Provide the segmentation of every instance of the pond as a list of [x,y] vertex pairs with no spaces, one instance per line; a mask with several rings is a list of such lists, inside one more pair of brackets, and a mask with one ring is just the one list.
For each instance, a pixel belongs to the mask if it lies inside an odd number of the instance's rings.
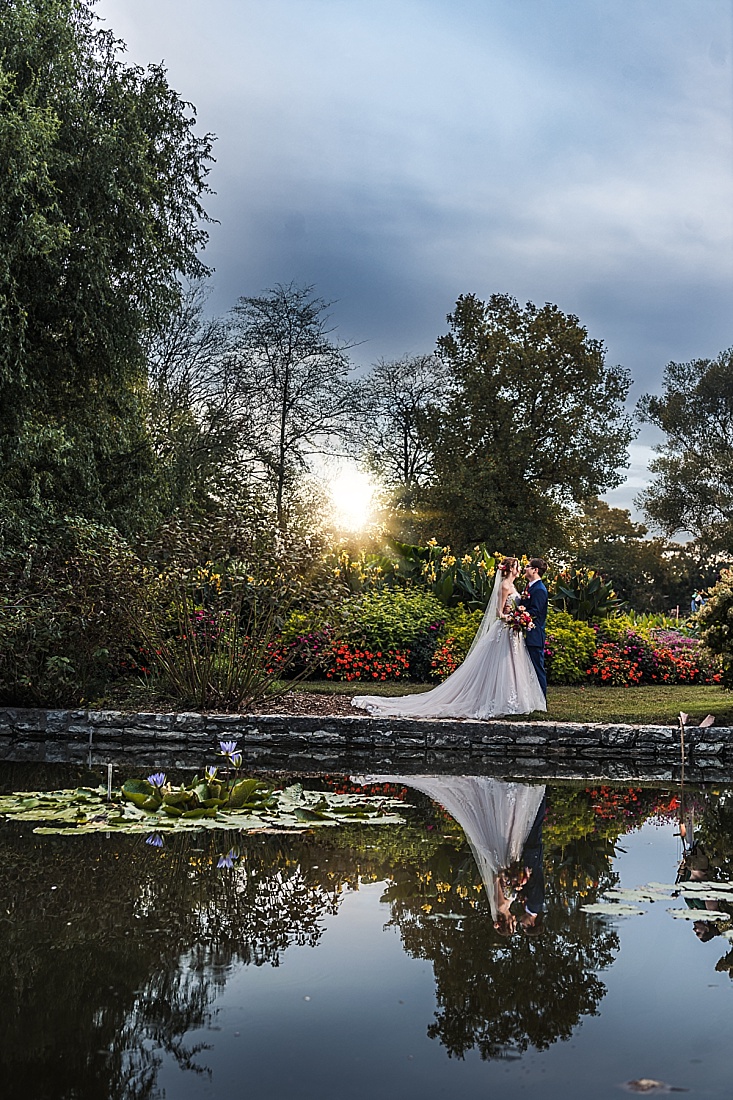
[[[446,1096],[609,1097],[674,1088],[696,1096],[730,1098],[733,1075],[733,946],[726,886],[733,878],[733,791],[723,787],[549,781],[544,785],[474,777],[300,776],[307,790],[381,792],[404,801],[404,823],[243,832],[213,829],[166,833],[161,847],[142,834],[40,835],[29,821],[0,823],[0,979],[4,1003],[0,1026],[0,1057],[7,1096],[30,1092],[40,1100],[149,1100],[251,1095],[259,1100]],[[5,766],[0,773],[3,791],[107,783],[104,769]],[[493,867],[514,855],[514,870],[500,878]],[[638,910],[633,916],[616,913],[618,904]]]

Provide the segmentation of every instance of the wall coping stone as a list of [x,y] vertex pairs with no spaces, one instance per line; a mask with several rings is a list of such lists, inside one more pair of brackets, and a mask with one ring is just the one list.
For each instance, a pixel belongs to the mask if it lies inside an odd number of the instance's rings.
[[[138,751],[156,748],[209,751],[218,738],[236,739],[247,757],[250,750],[307,753],[312,749],[322,753],[330,746],[335,753],[356,752],[366,755],[388,752],[392,761],[413,753],[427,760],[429,752],[444,762],[450,754],[486,758],[493,756],[525,761],[536,755],[551,761],[575,754],[579,760],[627,761],[634,758],[680,763],[679,731],[676,726],[517,720],[470,721],[445,719],[425,720],[379,718],[364,714],[340,716],[309,716],[237,714],[229,715],[188,712],[123,712],[118,710],[46,709],[0,707],[0,760],[28,759],[33,746],[46,745],[46,759],[50,759],[52,744],[54,758],[63,757],[63,746],[83,745],[95,750]],[[687,760],[693,762],[696,752],[719,765],[733,765],[733,728],[715,726],[700,730],[688,726],[685,737]]]

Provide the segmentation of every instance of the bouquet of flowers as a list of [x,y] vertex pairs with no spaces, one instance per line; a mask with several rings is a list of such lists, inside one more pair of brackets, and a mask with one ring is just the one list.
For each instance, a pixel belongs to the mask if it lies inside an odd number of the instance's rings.
[[533,629],[535,625],[531,616],[527,611],[522,603],[512,605],[511,609],[504,613],[501,617],[507,628],[519,634],[526,635],[529,630]]

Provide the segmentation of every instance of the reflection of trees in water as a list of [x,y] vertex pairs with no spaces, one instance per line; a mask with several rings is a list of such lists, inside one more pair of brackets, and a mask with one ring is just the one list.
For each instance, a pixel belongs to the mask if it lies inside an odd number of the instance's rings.
[[[185,1034],[208,1023],[211,1005],[235,963],[276,965],[289,944],[317,944],[322,931],[321,918],[336,911],[346,877],[327,853],[313,861],[301,838],[237,837],[227,834],[177,835],[161,853],[145,846],[140,837],[37,837],[6,828],[0,832],[0,887],[7,912],[0,924],[0,980],[5,998],[0,1021],[0,1056],[8,1081],[18,1086],[31,1079],[37,1098],[140,1098],[154,1096],[156,1072],[164,1050],[183,1067],[196,1070],[198,1050],[185,1045]],[[243,857],[232,872],[216,872],[217,854],[238,842]]]
[[443,843],[419,872],[397,868],[383,898],[391,904],[392,923],[398,927],[406,950],[415,957],[430,960],[435,973],[437,1010],[427,1034],[441,1041],[451,1056],[461,1057],[474,1048],[485,1058],[501,1058],[533,1047],[543,1050],[559,1039],[567,1039],[583,1016],[595,1014],[606,989],[596,972],[610,965],[619,946],[617,933],[605,923],[580,912],[578,908],[616,880],[609,867],[614,848],[606,837],[585,836],[546,856],[546,910],[542,934],[532,938],[521,932],[506,940],[495,931],[476,866],[467,845]]
[[[733,878],[733,790],[693,789],[685,790],[683,796],[685,821],[694,827],[693,838],[703,845],[709,861],[708,875],[704,876],[714,882],[730,882]],[[714,970],[720,973],[726,972],[733,981],[733,947],[718,959]],[[731,905],[719,900],[714,907],[727,913],[731,911]],[[726,942],[720,938],[721,946]],[[712,932],[712,925],[707,928]],[[724,923],[723,928],[729,927]]]
[[[139,836],[37,837],[16,826],[0,829],[0,976],[4,997],[0,1023],[0,1056],[10,1088],[25,1089],[30,1080],[37,1100],[149,1100],[156,1095],[157,1068],[165,1052],[193,1072],[206,1056],[186,1043],[187,1034],[210,1023],[213,1002],[235,965],[277,965],[290,944],[317,945],[326,915],[336,912],[344,890],[364,880],[387,881],[385,896],[409,954],[430,961],[435,971],[437,1008],[428,1032],[457,1057],[475,1048],[484,1058],[503,1057],[532,1046],[541,1049],[569,1035],[583,1016],[595,1013],[605,990],[598,975],[619,949],[615,930],[578,909],[611,884],[612,836],[593,833],[593,817],[572,829],[575,795],[562,815],[556,799],[553,830],[563,843],[546,852],[546,914],[543,934],[533,939],[519,932],[506,941],[494,931],[474,859],[459,830],[424,796],[415,795],[410,824],[400,828],[346,827],[308,835],[243,837],[217,832],[170,836],[161,852],[146,846]],[[727,877],[733,868],[733,805],[710,795],[701,826],[721,851]],[[236,845],[243,854],[233,871],[216,871],[216,856]]]
[[595,972],[611,963],[618,944],[616,933],[600,926],[590,930],[587,920],[549,920],[541,937],[530,939],[522,934],[498,943],[488,910],[483,908],[468,915],[460,928],[433,921],[420,940],[419,955],[433,959],[436,982],[437,1008],[435,1021],[428,1027],[428,1035],[441,1041],[450,1055],[461,1057],[475,1047],[483,1058],[503,1057],[533,1047],[544,1050],[559,1039],[568,1039],[583,1015],[594,1015],[606,989]]

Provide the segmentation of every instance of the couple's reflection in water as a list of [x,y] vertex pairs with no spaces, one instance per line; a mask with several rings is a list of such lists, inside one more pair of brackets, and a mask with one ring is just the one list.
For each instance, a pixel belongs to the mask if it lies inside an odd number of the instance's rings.
[[[681,855],[675,882],[682,889],[693,887],[699,891],[698,896],[685,894],[685,903],[688,909],[700,911],[700,919],[693,921],[693,930],[699,941],[705,943],[730,935],[733,929],[733,893],[715,891],[716,886],[730,886],[733,860],[731,849],[733,818],[729,799],[724,797],[713,802],[685,789],[684,781],[680,787],[679,804],[679,832]],[[733,948],[726,953],[714,966],[717,972],[727,972],[733,980]],[[705,884],[710,886],[712,896],[705,896]],[[710,919],[717,913],[717,919]],[[703,920],[703,912],[708,914]]]
[[519,927],[532,936],[542,931],[545,897],[542,832],[547,806],[545,785],[533,786],[486,777],[466,776],[390,776],[354,776],[359,783],[395,783],[419,791],[438,803],[462,828],[481,876],[495,929],[503,936],[510,936]]
[[[484,1058],[503,1058],[569,1038],[584,1015],[595,1014],[606,990],[599,976],[618,951],[617,930],[580,913],[580,893],[612,884],[610,849],[597,842],[581,847],[571,838],[543,853],[544,788],[482,777],[378,777],[412,789],[404,826],[367,828],[359,824],[296,835],[172,834],[160,850],[124,834],[40,838],[10,825],[0,827],[0,891],[7,900],[7,919],[0,923],[0,970],[7,1010],[0,1018],[0,1058],[12,1082],[25,1082],[31,1064],[38,1097],[91,1099],[104,1079],[108,1097],[145,1100],[156,1095],[156,1076],[163,1055],[193,1073],[206,1066],[206,1057],[188,1038],[211,1025],[218,997],[233,974],[245,968],[280,965],[293,945],[328,949],[328,921],[339,912],[344,898],[363,884],[376,883],[407,956],[429,962],[435,981],[435,1015],[424,1024],[452,1057],[475,1050]],[[217,870],[218,854],[236,846],[241,856],[230,871]],[[553,790],[551,805],[560,806],[563,793]]]
[[547,807],[545,787],[483,777],[390,775],[354,777],[360,782],[394,782],[425,794],[461,826],[470,854],[454,833],[434,855],[428,883],[416,875],[388,886],[384,896],[408,954],[431,962],[435,978],[436,1012],[427,1034],[441,1042],[450,1056],[462,1058],[473,1049],[484,1059],[516,1057],[529,1048],[545,1049],[557,1041],[569,1039],[584,1015],[595,1015],[606,988],[597,974],[611,964],[620,945],[615,927],[589,920],[580,910],[581,892],[595,891],[612,882],[610,859],[614,848],[605,843],[576,846],[572,841],[548,860],[553,873],[546,889],[543,829]]

